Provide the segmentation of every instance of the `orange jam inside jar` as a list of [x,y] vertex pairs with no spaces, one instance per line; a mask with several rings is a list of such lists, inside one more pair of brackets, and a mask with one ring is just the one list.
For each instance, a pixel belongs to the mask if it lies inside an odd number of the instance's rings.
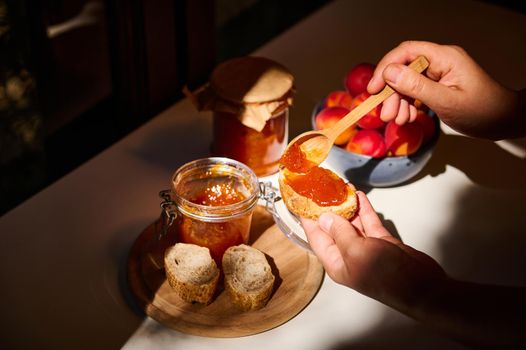
[[223,156],[235,159],[247,165],[259,176],[263,176],[275,173],[278,169],[280,158],[288,142],[288,108],[271,117],[260,132],[241,123],[235,114],[223,112],[215,112],[213,124],[213,138],[212,153],[219,156]]
[[241,163],[227,158],[208,158],[191,162],[178,169],[172,179],[172,191],[171,195],[179,214],[175,224],[178,242],[190,243],[209,248],[211,254],[219,267],[224,252],[228,247],[244,243],[248,243],[253,210],[257,202],[259,193],[259,186],[257,178],[253,171]]
[[293,76],[284,66],[272,60],[261,57],[248,56],[228,60],[218,65],[213,71],[208,83],[193,93],[185,89],[185,93],[199,110],[209,110],[213,112],[213,139],[211,150],[213,155],[235,159],[247,165],[259,176],[266,176],[277,172],[279,168],[279,160],[288,142],[288,130],[289,108],[292,104],[292,97],[294,93]]

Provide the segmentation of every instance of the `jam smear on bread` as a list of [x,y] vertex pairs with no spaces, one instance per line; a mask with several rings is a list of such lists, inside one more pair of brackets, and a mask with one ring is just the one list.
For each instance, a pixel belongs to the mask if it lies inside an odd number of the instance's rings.
[[292,173],[293,173],[284,180],[295,192],[310,199],[320,206],[336,206],[345,202],[347,198],[348,192],[347,187],[344,181],[330,170],[318,166],[314,163],[308,160],[300,147],[299,142],[295,142],[287,150],[281,159],[280,164]]

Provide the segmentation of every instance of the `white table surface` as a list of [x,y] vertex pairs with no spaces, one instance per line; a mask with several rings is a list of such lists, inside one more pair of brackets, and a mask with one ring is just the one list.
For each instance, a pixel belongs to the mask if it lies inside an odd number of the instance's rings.
[[[0,218],[0,348],[84,349],[151,349],[345,349],[349,348],[464,349],[461,345],[432,333],[401,314],[326,278],[318,294],[298,316],[281,326],[260,334],[241,338],[221,339],[192,336],[169,329],[140,313],[134,306],[126,285],[126,258],[131,245],[139,233],[159,215],[157,191],[168,187],[170,176],[184,162],[206,156],[211,138],[210,115],[197,113],[186,99],[177,103],[119,142]],[[465,138],[445,130],[431,162],[412,183],[399,187],[372,190],[368,194],[374,206],[395,228],[405,242],[433,256],[453,276],[475,281],[526,286],[525,255],[526,143],[524,139],[496,143]],[[343,75],[354,64],[365,61],[374,63],[387,51],[405,39],[419,39],[463,45],[494,77],[512,88],[526,87],[526,15],[479,2],[465,0],[423,1],[341,1],[331,3],[254,52],[285,64],[296,77],[297,96],[291,114],[291,137],[308,129],[310,113],[315,103],[331,90],[342,88]]]

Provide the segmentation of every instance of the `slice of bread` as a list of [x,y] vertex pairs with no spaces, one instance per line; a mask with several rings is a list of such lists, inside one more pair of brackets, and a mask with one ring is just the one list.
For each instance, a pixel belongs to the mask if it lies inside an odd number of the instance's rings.
[[291,186],[287,184],[286,178],[291,178],[295,176],[300,176],[301,174],[291,172],[285,168],[281,168],[278,181],[279,182],[280,192],[286,206],[289,210],[297,216],[312,219],[318,219],[321,214],[327,212],[332,212],[348,219],[352,218],[357,209],[357,200],[354,186],[349,183],[346,184],[348,193],[345,201],[339,205],[333,206],[321,206],[319,205],[311,199],[296,192],[294,190]]
[[258,249],[242,244],[240,245],[231,247],[226,250],[222,259],[222,265],[224,274],[225,288],[229,294],[234,304],[244,311],[255,310],[260,309],[266,305],[272,292],[275,279],[270,266],[264,254]]
[[199,246],[193,244],[177,243],[165,251],[164,262],[167,279],[170,285],[182,299],[188,302],[196,302],[206,304],[210,303],[213,296],[219,280],[220,271],[215,262],[211,256],[208,248]]

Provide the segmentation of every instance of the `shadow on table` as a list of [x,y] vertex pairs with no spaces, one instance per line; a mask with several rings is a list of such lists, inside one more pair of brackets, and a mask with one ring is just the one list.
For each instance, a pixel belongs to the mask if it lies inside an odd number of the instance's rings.
[[209,157],[210,153],[211,127],[202,125],[207,120],[202,118],[181,118],[179,123],[168,123],[162,128],[157,128],[154,134],[140,143],[132,150],[132,154],[140,159],[163,169],[173,174],[177,168],[188,162],[201,158]]
[[[452,277],[473,282],[504,285],[526,286],[526,276],[523,272],[523,268],[526,264],[526,224],[519,219],[524,217],[524,198],[526,198],[526,164],[525,160],[511,154],[492,142],[459,136],[443,135],[433,157],[416,181],[428,175],[436,176],[445,171],[446,166],[452,166],[463,172],[475,185],[466,187],[460,192],[450,194],[454,200],[451,205],[451,211],[446,215],[452,219],[445,232],[439,233],[437,244],[439,253],[433,256]],[[384,348],[427,349],[466,349],[462,345],[438,335],[393,310],[389,310],[383,314],[380,321],[365,334],[334,344],[332,350]],[[517,140],[515,144],[526,149],[523,140]],[[430,221],[438,213],[429,213]],[[404,233],[399,233],[403,240]]]
[[360,337],[347,342],[343,341],[332,346],[329,350],[349,350],[391,349],[418,350],[424,349],[429,350],[441,350],[445,349],[452,350],[467,350],[468,348],[460,344],[444,338],[437,335],[418,324],[408,321],[404,324],[394,324],[393,319],[398,319],[401,317],[391,316],[386,317],[378,324],[374,330],[364,334]]
[[[526,189],[526,159],[516,156],[505,150],[492,141],[472,138],[458,135],[449,135],[442,133],[432,157],[421,173],[411,180],[410,183],[417,181],[428,175],[437,176],[446,171],[446,166],[451,166],[463,172],[473,183],[487,188],[510,189]],[[526,138],[508,141],[526,153]]]

